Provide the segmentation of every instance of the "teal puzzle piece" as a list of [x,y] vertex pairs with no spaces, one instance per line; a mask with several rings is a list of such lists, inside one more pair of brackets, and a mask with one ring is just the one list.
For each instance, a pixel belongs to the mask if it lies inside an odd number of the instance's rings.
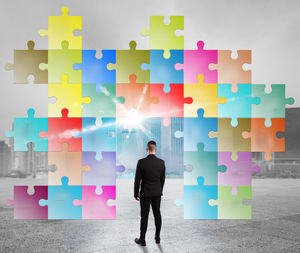
[[232,118],[231,124],[234,128],[238,123],[238,118],[251,118],[251,108],[252,104],[258,104],[261,100],[258,98],[251,97],[251,84],[238,84],[238,91],[234,94],[231,89],[232,84],[218,84],[218,97],[226,97],[226,103],[222,104],[218,104],[218,118]]
[[15,118],[14,121],[13,131],[6,131],[5,136],[9,138],[14,137],[14,151],[28,151],[28,144],[33,142],[34,146],[34,151],[41,151],[45,152],[48,151],[48,138],[41,138],[38,133],[42,131],[48,132],[48,118],[34,118],[35,111],[31,107],[27,112],[28,118]]
[[199,176],[197,180],[199,184],[195,186],[193,185],[184,185],[184,200],[176,200],[175,203],[177,205],[184,205],[184,219],[217,219],[217,206],[210,206],[208,202],[212,199],[215,200],[217,199],[218,190],[218,186],[210,186],[204,185],[204,178]]
[[204,152],[204,144],[200,142],[197,146],[198,150],[197,152],[184,152],[184,162],[186,170],[184,173],[184,185],[197,185],[197,179],[200,175],[205,178],[205,185],[218,185],[218,172],[225,172],[227,167],[223,165],[218,167],[218,152]]

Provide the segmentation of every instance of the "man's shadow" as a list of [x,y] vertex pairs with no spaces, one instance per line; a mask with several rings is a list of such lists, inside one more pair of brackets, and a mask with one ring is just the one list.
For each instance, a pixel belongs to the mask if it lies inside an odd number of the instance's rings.
[[157,246],[160,252],[163,253],[164,253],[164,251],[161,245],[162,244],[157,244]]
[[[149,253],[148,249],[145,247],[139,247],[143,253]],[[157,246],[159,250],[159,252],[164,253],[164,251],[161,245],[162,244],[157,244]]]

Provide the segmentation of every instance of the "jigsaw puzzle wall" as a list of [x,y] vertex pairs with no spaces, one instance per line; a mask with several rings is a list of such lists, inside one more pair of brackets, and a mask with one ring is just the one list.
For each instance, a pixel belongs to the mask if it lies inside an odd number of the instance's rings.
[[[265,160],[270,160],[273,152],[285,152],[285,140],[276,136],[285,130],[285,105],[294,103],[294,98],[286,98],[285,84],[272,84],[272,93],[265,93],[265,84],[252,84],[251,70],[243,70],[244,64],[251,64],[251,50],[237,50],[238,57],[233,59],[231,50],[207,49],[203,41],[198,41],[194,49],[184,49],[184,36],[175,36],[175,30],[184,30],[184,16],[171,16],[169,25],[164,25],[164,16],[150,16],[150,28],[141,32],[143,36],[150,36],[150,49],[137,49],[136,41],[130,41],[128,50],[102,50],[102,57],[98,59],[95,50],[82,48],[82,37],[73,35],[74,30],[82,30],[82,17],[69,15],[68,8],[63,7],[61,16],[48,16],[48,30],[40,30],[39,35],[48,37],[48,50],[34,50],[34,41],[28,41],[26,50],[14,50],[14,63],[5,65],[7,70],[13,70],[14,84],[26,84],[28,76],[34,75],[34,84],[48,85],[48,97],[56,97],[56,103],[48,105],[48,117],[36,118],[34,109],[28,109],[26,118],[15,118],[13,130],[7,132],[5,136],[14,138],[14,151],[26,152],[28,143],[33,143],[34,151],[48,152],[49,165],[55,165],[55,170],[48,170],[48,186],[35,186],[33,195],[27,194],[28,186],[14,186],[14,199],[6,201],[8,205],[14,205],[14,219],[116,219],[116,206],[110,202],[116,199],[116,175],[126,170],[127,157],[124,150],[136,154],[136,160],[140,158],[140,149],[145,147],[128,145],[126,149],[120,148],[120,132],[125,133],[128,139],[140,138],[146,141],[155,138],[155,131],[175,137],[170,142],[176,152],[176,162],[184,167],[184,199],[175,201],[177,205],[184,205],[184,219],[250,219],[252,214],[251,204],[246,205],[243,200],[251,200],[252,188],[251,181],[252,173],[259,172],[260,168],[252,165],[251,152],[265,152]],[[143,133],[137,137],[136,129]]]

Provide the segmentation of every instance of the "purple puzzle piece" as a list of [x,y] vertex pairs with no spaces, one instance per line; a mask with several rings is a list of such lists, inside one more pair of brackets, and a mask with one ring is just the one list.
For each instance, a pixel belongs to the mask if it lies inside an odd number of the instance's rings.
[[12,205],[14,206],[14,219],[48,219],[48,206],[43,206],[43,207],[39,205],[39,199],[48,199],[48,186],[34,186],[35,193],[32,195],[28,194],[28,186],[14,186],[14,200],[7,200],[5,204],[9,206]]
[[96,192],[99,193],[102,185],[106,185],[107,186],[116,185],[116,172],[123,172],[125,169],[125,167],[121,165],[119,166],[116,165],[116,152],[102,152],[102,160],[96,160],[96,152],[82,152],[82,165],[89,165],[92,169],[88,172],[82,172],[82,179],[83,185],[95,185],[97,188]]
[[252,182],[252,173],[260,171],[260,166],[252,166],[252,159],[251,152],[238,152],[238,158],[235,162],[231,158],[231,152],[218,152],[218,165],[225,165],[227,168],[226,172],[218,172],[218,185],[227,186],[232,186],[232,193],[237,195],[237,186],[251,186]]

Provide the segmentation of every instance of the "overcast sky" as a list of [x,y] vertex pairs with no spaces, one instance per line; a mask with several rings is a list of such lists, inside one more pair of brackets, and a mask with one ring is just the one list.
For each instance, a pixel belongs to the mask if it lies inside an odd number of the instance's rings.
[[38,33],[39,29],[47,29],[48,16],[61,15],[61,7],[65,6],[69,7],[69,15],[81,15],[83,19],[83,49],[127,49],[129,41],[136,40],[139,48],[149,48],[149,39],[140,35],[141,29],[149,28],[149,15],[185,15],[185,49],[195,49],[197,40],[203,40],[207,49],[252,49],[252,71],[253,83],[285,83],[287,87],[287,96],[294,96],[296,100],[294,106],[300,107],[300,13],[299,0],[278,1],[260,0],[196,0],[190,1],[176,0],[112,0],[108,1],[96,0],[81,1],[77,0],[60,1],[54,0],[13,0],[7,1],[1,0],[0,17],[1,38],[0,57],[0,112],[1,116],[0,133],[0,139],[4,139],[4,132],[10,129],[14,117],[25,117],[27,109],[31,107],[35,108],[37,116],[47,116],[47,85],[21,85],[13,84],[13,73],[4,69],[5,63],[13,63],[13,49],[26,49],[27,40],[34,40],[36,44],[36,49],[47,49],[47,37],[40,37]]

